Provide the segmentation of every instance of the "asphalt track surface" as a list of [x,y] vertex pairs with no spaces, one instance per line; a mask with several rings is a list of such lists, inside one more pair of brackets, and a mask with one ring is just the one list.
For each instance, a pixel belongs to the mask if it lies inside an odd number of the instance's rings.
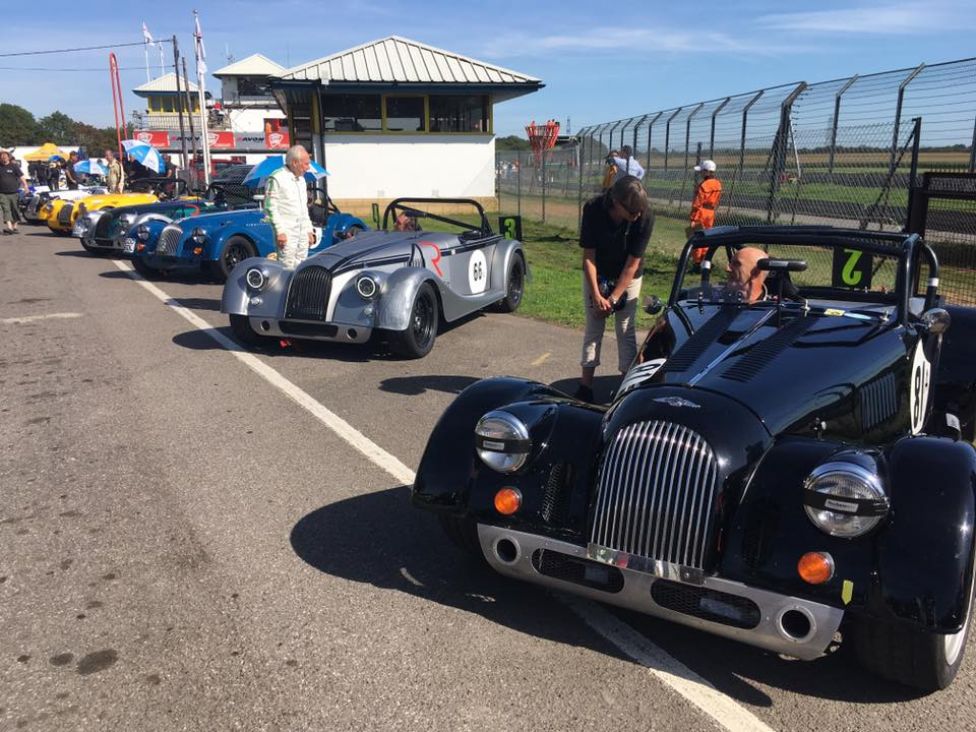
[[[573,388],[580,334],[515,316],[479,315],[441,334],[430,357],[403,362],[365,347],[316,346],[259,353],[252,364],[224,347],[231,335],[219,308],[220,286],[201,280],[163,280],[154,294],[113,260],[88,256],[76,242],[33,227],[0,243],[0,730],[724,730],[963,730],[976,728],[971,700],[976,682],[976,650],[971,647],[957,682],[945,692],[924,696],[862,673],[843,649],[814,662],[798,662],[653,619],[559,596],[482,571],[460,556],[429,516],[410,508],[407,483],[437,417],[463,387],[484,376],[510,373]],[[354,448],[326,423],[330,413],[404,468],[389,469]],[[610,338],[601,374],[616,360]],[[606,396],[616,379],[604,376],[597,393]]]

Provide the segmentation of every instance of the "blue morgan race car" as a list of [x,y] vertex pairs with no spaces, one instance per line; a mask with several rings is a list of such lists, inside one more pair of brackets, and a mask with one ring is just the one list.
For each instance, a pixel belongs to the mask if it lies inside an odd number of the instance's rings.
[[[153,278],[169,272],[204,272],[222,283],[238,263],[250,257],[266,257],[276,251],[274,232],[262,209],[255,209],[224,211],[193,216],[169,223],[161,221],[147,221],[130,229],[123,243],[124,251],[131,252],[134,268],[144,277]],[[329,202],[328,206],[311,206],[311,215],[316,234],[316,245],[309,250],[313,254],[369,228],[362,220],[350,214],[342,213]]]

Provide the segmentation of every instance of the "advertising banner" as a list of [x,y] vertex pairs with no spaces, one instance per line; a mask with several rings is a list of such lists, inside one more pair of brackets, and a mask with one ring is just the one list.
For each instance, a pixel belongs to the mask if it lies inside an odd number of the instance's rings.
[[290,146],[290,139],[288,131],[269,131],[265,133],[265,144],[267,149],[272,150],[287,150]]
[[147,143],[159,149],[170,147],[170,136],[168,131],[154,130],[140,130],[134,132],[134,138],[142,142]]

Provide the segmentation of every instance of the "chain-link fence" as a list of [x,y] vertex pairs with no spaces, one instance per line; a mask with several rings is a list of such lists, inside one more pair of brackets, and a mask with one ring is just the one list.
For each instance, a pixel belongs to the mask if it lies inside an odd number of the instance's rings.
[[[499,152],[497,157],[498,193],[502,211],[575,228],[583,201],[601,191],[608,153],[627,144],[646,171],[644,183],[658,215],[687,220],[697,183],[693,166],[703,159],[715,160],[724,189],[715,224],[824,224],[857,228],[900,230],[905,224],[912,181],[923,171],[976,171],[976,58],[818,83],[799,82],[585,127],[567,147],[553,149],[539,159],[531,153]],[[960,270],[945,278],[951,299],[976,302],[976,222],[970,202],[935,200],[926,238]]]

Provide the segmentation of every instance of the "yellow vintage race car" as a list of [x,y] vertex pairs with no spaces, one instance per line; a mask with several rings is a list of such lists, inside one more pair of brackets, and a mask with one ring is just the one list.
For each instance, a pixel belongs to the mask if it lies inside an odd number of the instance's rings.
[[123,206],[136,205],[156,202],[160,199],[155,193],[147,192],[134,192],[130,193],[92,195],[77,201],[66,201],[58,199],[47,202],[39,214],[53,232],[66,236],[71,234],[75,221],[81,216],[88,212]]

